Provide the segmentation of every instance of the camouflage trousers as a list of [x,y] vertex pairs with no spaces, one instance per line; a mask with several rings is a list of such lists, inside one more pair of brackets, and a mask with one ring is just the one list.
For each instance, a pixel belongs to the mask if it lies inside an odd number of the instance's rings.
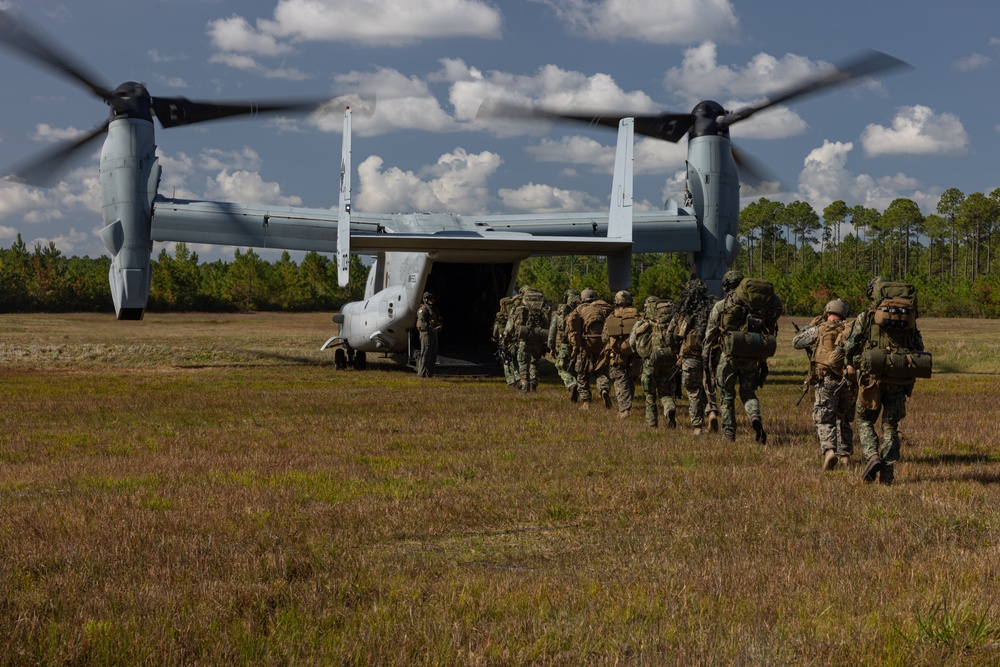
[[720,415],[724,434],[728,436],[735,436],[736,429],[735,402],[738,385],[740,399],[750,420],[760,419],[760,407],[756,392],[759,381],[759,372],[756,359],[736,358],[723,354],[720,359],[716,374],[716,381],[718,386],[721,411]]
[[[892,465],[900,458],[900,441],[898,433],[898,423],[906,417],[906,400],[912,388],[912,384],[884,384],[871,378],[862,378],[857,404],[858,428],[860,444],[866,460],[877,453],[884,465]],[[882,430],[881,439],[875,428],[875,422],[881,413]]]
[[507,351],[507,358],[502,363],[506,383],[510,386],[516,385],[519,379],[518,350],[516,344],[504,344]]
[[419,336],[420,342],[420,348],[416,356],[416,369],[418,377],[432,377],[434,373],[438,352],[438,332],[420,332]]
[[674,399],[674,379],[677,369],[674,365],[657,368],[647,360],[643,362],[640,378],[641,386],[645,395],[645,417],[647,425],[657,427],[661,407],[664,415],[677,408]]
[[576,379],[572,349],[568,344],[559,344],[556,349],[555,365],[558,375],[563,382],[567,390],[577,383]]
[[522,391],[527,392],[536,387],[538,383],[538,364],[546,349],[545,343],[541,343],[524,341],[519,341],[517,348],[518,375],[521,383],[521,387]]
[[682,385],[689,400],[689,416],[692,427],[697,428],[703,426],[705,413],[718,412],[714,394],[707,394],[704,385],[704,363],[701,357],[694,357],[684,356],[681,363],[681,373]]
[[856,385],[849,380],[845,381],[829,374],[818,381],[814,389],[813,422],[817,432],[821,451],[833,450],[838,456],[851,456],[853,452],[853,433],[852,422],[854,418],[857,393]]
[[576,377],[579,394],[579,401],[588,404],[591,400],[591,380],[593,379],[599,394],[605,392],[610,392],[610,383],[607,363],[599,369],[595,368],[597,361],[591,353],[581,350],[576,356]]
[[619,412],[623,412],[631,410],[633,401],[635,388],[631,373],[631,365],[630,361],[611,363],[609,366],[609,379],[614,385]]

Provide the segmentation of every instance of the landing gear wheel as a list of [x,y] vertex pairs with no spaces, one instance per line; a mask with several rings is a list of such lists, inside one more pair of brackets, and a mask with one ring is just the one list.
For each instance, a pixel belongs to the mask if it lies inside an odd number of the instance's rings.
[[341,348],[336,350],[335,349],[334,364],[335,369],[339,370],[343,370],[347,368],[347,355],[345,350]]
[[354,369],[358,371],[364,371],[367,366],[366,360],[366,356],[365,352],[356,352],[354,356],[353,365]]

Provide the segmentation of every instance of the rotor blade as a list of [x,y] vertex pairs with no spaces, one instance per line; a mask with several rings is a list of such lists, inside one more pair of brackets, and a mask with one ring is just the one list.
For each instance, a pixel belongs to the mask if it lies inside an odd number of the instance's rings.
[[758,189],[766,183],[776,183],[779,189],[785,188],[780,180],[769,168],[745,151],[731,143],[730,148],[738,169],[741,182],[754,189]]
[[790,100],[810,95],[835,86],[844,84],[856,79],[899,68],[910,68],[908,64],[901,60],[881,52],[868,50],[844,63],[832,71],[803,82],[775,96],[762,104],[742,108],[726,114],[720,121],[720,125],[726,127],[745,119],[760,111],[775,105],[784,103]]
[[107,100],[111,95],[111,91],[106,87],[98,83],[96,78],[82,65],[58,51],[54,44],[33,31],[26,23],[15,16],[14,12],[8,9],[0,9],[0,42],[18,52],[41,63],[49,68],[82,84],[103,100]]
[[568,121],[609,127],[617,129],[621,119],[630,117],[635,119],[634,133],[676,143],[687,133],[694,119],[691,114],[664,113],[655,115],[634,114],[627,112],[581,112],[567,113],[536,107],[519,106],[488,98],[481,105],[476,118],[495,117],[517,119],[537,119],[557,121]]
[[253,115],[283,111],[309,112],[321,108],[328,100],[301,100],[256,102],[252,101],[196,102],[183,97],[153,97],[152,102],[154,112],[161,125],[165,128],[245,115]]
[[78,155],[90,142],[106,133],[110,121],[106,121],[85,135],[71,142],[58,145],[30,162],[12,170],[4,178],[17,182],[40,187],[48,187],[54,184],[57,176],[64,170],[70,160]]

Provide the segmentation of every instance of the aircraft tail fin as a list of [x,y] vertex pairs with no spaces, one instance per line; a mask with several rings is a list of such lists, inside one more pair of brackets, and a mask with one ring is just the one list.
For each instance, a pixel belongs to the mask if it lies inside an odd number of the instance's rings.
[[351,108],[346,106],[344,120],[342,158],[340,177],[340,189],[338,215],[337,246],[338,283],[341,287],[345,287],[349,281],[350,250],[351,176],[352,171],[351,156]]
[[[620,120],[613,180],[608,227],[608,237],[632,242],[632,228],[633,200],[632,196],[633,178],[634,124],[633,117]],[[631,268],[632,252],[630,248],[607,256],[609,287],[614,291],[631,288]]]

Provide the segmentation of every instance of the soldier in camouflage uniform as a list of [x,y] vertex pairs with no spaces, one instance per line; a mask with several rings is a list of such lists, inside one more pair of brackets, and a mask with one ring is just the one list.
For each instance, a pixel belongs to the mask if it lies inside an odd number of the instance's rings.
[[596,310],[604,313],[602,320],[613,310],[612,306],[599,298],[593,289],[588,288],[581,291],[581,302],[573,312],[567,316],[567,324],[574,357],[580,408],[588,411],[591,400],[591,384],[593,380],[606,409],[610,409],[612,405],[608,373],[607,360],[603,352],[597,349],[601,341],[599,333],[595,338],[593,334],[587,335],[584,329],[577,330],[576,320],[582,325],[584,311]]
[[633,356],[628,340],[633,327],[638,322],[638,312],[632,305],[634,297],[627,291],[622,290],[616,293],[614,300],[615,309],[606,319],[602,336],[606,349],[609,378],[614,385],[620,418],[625,419],[630,416],[634,394],[634,384],[631,371]]
[[855,378],[845,372],[843,345],[853,323],[847,319],[850,310],[844,301],[837,299],[826,304],[823,314],[797,333],[792,342],[793,348],[811,351],[809,380],[815,387],[813,418],[821,449],[824,470],[833,470],[839,463],[846,468],[853,452],[853,430],[852,425],[857,397],[857,387]]
[[580,293],[576,290],[570,289],[565,292],[563,303],[559,304],[552,315],[547,343],[550,352],[555,362],[555,367],[569,394],[571,401],[575,403],[578,399],[577,383],[574,368],[575,363],[566,330],[566,316],[580,304]]
[[674,338],[674,344],[681,358],[681,381],[689,400],[689,419],[695,435],[701,435],[706,413],[708,415],[709,429],[715,433],[719,428],[718,409],[714,391],[710,393],[706,390],[704,380],[705,366],[702,355],[702,344],[707,326],[708,317],[714,302],[708,293],[704,283],[699,277],[692,277],[685,286],[676,304],[669,328]]
[[512,341],[505,334],[507,322],[510,316],[520,303],[520,292],[513,296],[503,297],[500,301],[499,309],[496,315],[492,335],[492,341],[497,344],[497,357],[501,364],[508,387],[515,388],[519,387],[516,340]]
[[416,327],[419,331],[420,345],[416,360],[416,368],[418,377],[429,378],[434,374],[438,351],[438,334],[442,327],[442,319],[435,306],[436,299],[432,293],[425,292],[422,299],[422,303],[417,312],[416,321]]
[[507,340],[513,340],[515,345],[520,389],[525,393],[537,391],[538,379],[537,373],[539,360],[544,356],[550,326],[551,308],[540,290],[529,286],[523,286],[520,292],[521,302],[512,312],[506,324],[504,333]]
[[[877,345],[877,327],[874,323],[874,309],[869,309],[858,316],[853,325],[844,347],[848,373],[858,373],[859,394],[857,404],[859,438],[866,463],[862,476],[864,482],[874,482],[877,476],[880,483],[890,485],[894,479],[894,465],[900,458],[900,442],[897,425],[906,417],[906,400],[912,391],[914,381],[900,384],[883,381],[864,371],[861,361],[862,353],[868,348]],[[914,327],[910,335],[910,344],[913,351],[924,351],[924,346],[921,333]],[[868,299],[874,299],[876,286],[881,282],[888,282],[880,276],[870,281],[867,288]],[[880,438],[874,424],[881,412],[882,437]]]
[[703,353],[707,368],[712,366],[712,357],[718,357],[718,362],[715,377],[719,392],[723,433],[728,440],[735,441],[736,424],[735,403],[738,385],[740,399],[755,431],[755,440],[760,444],[766,444],[767,435],[762,422],[759,401],[755,392],[761,382],[761,369],[758,359],[730,356],[722,348],[723,336],[727,333],[722,324],[731,299],[736,297],[731,293],[745,280],[741,272],[732,269],[723,276],[722,286],[726,296],[715,303],[709,315],[703,347]]
[[657,428],[660,409],[667,419],[667,428],[676,428],[676,405],[674,399],[675,386],[674,381],[677,371],[677,356],[668,327],[675,307],[670,300],[658,300],[652,303],[647,299],[644,318],[633,327],[630,337],[630,344],[643,359],[640,380],[645,398],[645,417],[647,425],[653,428]]

